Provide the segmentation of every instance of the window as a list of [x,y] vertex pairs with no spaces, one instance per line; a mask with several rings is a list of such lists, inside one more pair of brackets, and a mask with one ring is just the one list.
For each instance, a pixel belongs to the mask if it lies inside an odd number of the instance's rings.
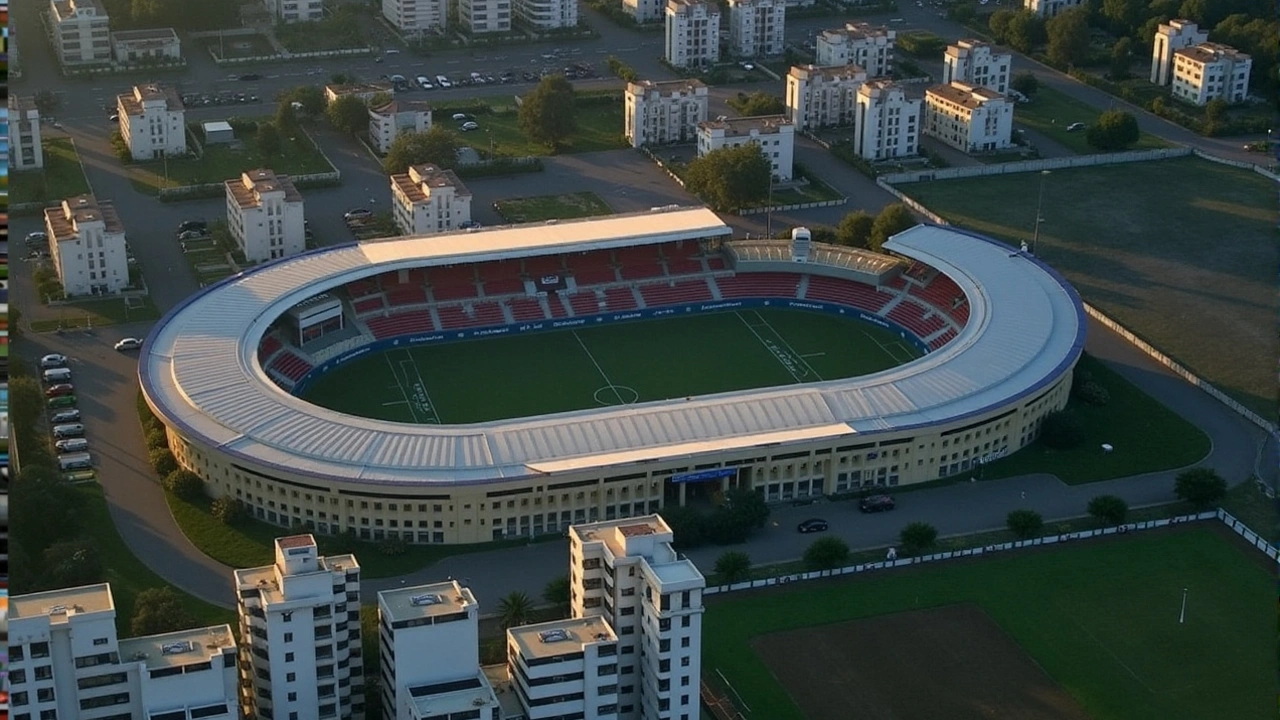
[[295,659],[295,653],[291,652],[287,652],[285,655],[285,662],[293,662]]
[[286,674],[286,682],[296,682],[296,673],[291,672]]
[[288,633],[284,633],[284,642],[292,642],[293,640],[293,633],[289,632]]

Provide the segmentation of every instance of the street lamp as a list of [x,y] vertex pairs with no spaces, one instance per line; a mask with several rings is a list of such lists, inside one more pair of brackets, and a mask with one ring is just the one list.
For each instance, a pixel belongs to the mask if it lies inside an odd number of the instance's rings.
[[1033,236],[1031,251],[1033,255],[1036,254],[1038,239],[1040,231],[1040,226],[1043,221],[1041,212],[1043,200],[1045,181],[1045,177],[1050,174],[1050,170],[1042,170],[1040,174],[1041,178],[1039,186],[1038,200],[1036,208],[1036,213]]

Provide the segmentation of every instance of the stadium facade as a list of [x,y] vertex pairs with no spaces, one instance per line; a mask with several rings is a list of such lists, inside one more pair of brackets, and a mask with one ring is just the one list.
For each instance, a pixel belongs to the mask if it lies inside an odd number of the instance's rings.
[[[564,531],[572,524],[642,515],[731,488],[757,488],[772,502],[923,482],[967,472],[1033,442],[1046,415],[1065,406],[1086,333],[1081,299],[1062,277],[1028,253],[955,228],[921,225],[889,239],[882,254],[793,240],[730,240],[731,230],[709,209],[671,207],[627,215],[353,244],[319,250],[256,268],[203,290],[166,315],[148,337],[138,371],[145,399],[167,428],[170,447],[182,466],[200,474],[210,495],[238,497],[257,518],[279,525],[417,543],[467,543]],[[310,404],[292,394],[316,376],[372,348],[530,332],[681,312],[712,312],[754,305],[835,313],[890,329],[926,353],[917,360],[867,376],[464,425],[414,425],[350,416]],[[442,283],[460,267],[469,279],[463,298]]]

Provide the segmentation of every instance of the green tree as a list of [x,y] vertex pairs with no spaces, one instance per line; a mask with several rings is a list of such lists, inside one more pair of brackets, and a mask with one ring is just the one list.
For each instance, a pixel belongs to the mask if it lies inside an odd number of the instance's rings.
[[847,214],[842,218],[836,229],[836,241],[841,245],[852,247],[865,248],[869,246],[875,219],[862,209]]
[[749,578],[752,564],[750,556],[746,552],[734,551],[724,553],[717,558],[713,570],[724,584],[732,584]]
[[615,56],[611,55],[606,59],[606,65],[610,73],[628,83],[639,81],[639,74],[630,66],[625,63]]
[[1227,491],[1227,482],[1211,468],[1197,467],[1182,472],[1177,475],[1175,481],[1175,493],[1178,498],[1190,504],[1198,510],[1205,510],[1217,504],[1225,495]]
[[281,100],[291,103],[296,102],[303,106],[299,109],[303,114],[313,117],[321,115],[325,110],[325,98],[322,88],[313,85],[297,86],[282,93]]
[[1102,0],[1102,6],[1101,13],[1102,17],[1109,21],[1115,33],[1123,35],[1131,32],[1144,19],[1145,3],[1141,0]]
[[457,133],[442,125],[436,125],[424,132],[403,133],[395,138],[383,162],[385,172],[392,174],[404,174],[411,165],[432,164],[443,169],[451,169],[456,167],[458,161],[457,154],[462,145],[461,138]]
[[1107,152],[1121,151],[1136,143],[1140,138],[1140,131],[1136,119],[1131,113],[1120,110],[1110,110],[1102,113],[1099,117],[1097,122],[1086,131],[1086,140],[1092,147]]
[[297,111],[293,106],[294,101],[285,99],[281,101],[278,106],[274,117],[272,123],[282,134],[292,134],[298,132],[300,126],[298,120]]
[[1127,515],[1128,507],[1127,502],[1118,496],[1110,495],[1101,495],[1093,498],[1088,503],[1087,510],[1090,515],[1102,523],[1109,525],[1118,525],[1124,523]]
[[50,90],[39,90],[34,97],[34,103],[41,117],[46,117],[53,116],[60,106],[60,99],[57,94]]
[[1079,446],[1084,440],[1084,429],[1083,424],[1077,415],[1068,409],[1050,413],[1044,417],[1041,428],[1040,438],[1047,447],[1056,450],[1068,450]]
[[393,94],[389,92],[379,92],[371,96],[367,103],[367,107],[374,109],[382,107],[391,102],[394,98]]
[[685,188],[700,198],[715,210],[728,211],[746,207],[764,200],[768,195],[771,182],[771,164],[757,144],[750,143],[739,146],[723,148],[709,152],[691,162],[686,171]]
[[576,107],[572,85],[562,75],[553,75],[543,79],[538,86],[524,97],[518,113],[519,128],[533,141],[547,146],[557,152],[577,129]]
[[516,591],[508,594],[500,600],[499,609],[502,630],[506,630],[526,624],[533,608],[533,604],[528,595],[522,592]]
[[702,515],[694,507],[674,505],[663,507],[659,513],[671,528],[674,536],[673,545],[679,549],[695,548],[701,546],[708,541],[704,533],[704,523]]
[[1132,40],[1126,36],[1119,39],[1112,47],[1110,70],[1109,75],[1114,80],[1123,80],[1129,77],[1129,68],[1132,60],[1133,50]]
[[1033,97],[1040,85],[1038,78],[1031,71],[1025,71],[1014,74],[1010,82],[1010,87],[1029,98]]
[[204,493],[204,483],[198,475],[191,471],[184,469],[175,469],[164,477],[162,484],[165,489],[185,501],[194,501],[202,497]]
[[184,599],[175,589],[167,587],[145,589],[136,596],[134,606],[134,612],[131,622],[131,635],[136,636],[161,634],[193,628],[198,624],[196,618],[186,610]]
[[1038,46],[1045,42],[1046,32],[1046,25],[1044,20],[1031,11],[1023,9],[1015,12],[1008,25],[1006,43],[1020,52],[1030,53]]
[[1227,101],[1221,97],[1216,97],[1205,104],[1205,118],[1208,123],[1216,123],[1222,119],[1229,107]]
[[[46,455],[42,462],[33,460],[28,453],[24,453],[22,470],[11,484],[9,516],[10,532],[16,537],[20,537],[32,553],[39,553],[60,540],[71,538],[79,533],[82,525],[80,512],[82,507],[81,496],[44,463],[50,462]],[[15,426],[33,428],[38,425]]]
[[176,459],[171,451],[167,448],[159,448],[150,452],[149,459],[154,471],[162,478],[166,477],[178,469],[178,465]]
[[51,589],[82,586],[103,582],[105,578],[105,571],[96,543],[86,537],[57,543],[43,551],[39,569],[41,586]]
[[739,93],[736,99],[730,101],[734,108],[744,116],[751,117],[782,114],[786,112],[785,102],[780,98],[764,92],[757,91],[750,94]]
[[992,13],[988,19],[988,27],[991,31],[993,38],[998,42],[1007,43],[1010,23],[1017,11],[1010,9],[999,9]]
[[737,488],[729,490],[725,495],[725,501],[720,507],[733,515],[735,519],[750,529],[754,530],[763,528],[766,524],[770,515],[770,510],[762,490],[756,489]]
[[239,525],[247,516],[247,511],[242,501],[228,495],[223,495],[213,500],[210,507],[210,511],[213,517],[223,524],[230,526]]
[[336,85],[349,85],[359,83],[359,78],[353,74],[338,72],[340,73],[335,73],[330,76],[330,83]]
[[325,114],[332,126],[340,132],[354,136],[367,129],[369,124],[368,109],[363,100],[353,95],[344,95],[331,102],[326,109]]
[[543,599],[547,602],[559,608],[563,611],[567,611],[571,602],[571,587],[568,575],[561,575],[548,582],[544,588],[543,593]]
[[872,227],[869,242],[869,248],[874,251],[880,252],[885,241],[896,234],[916,226],[918,222],[905,205],[900,203],[895,203],[882,209],[876,217]]
[[816,540],[805,550],[803,558],[806,567],[812,570],[829,570],[838,568],[847,564],[850,553],[850,549],[847,543],[838,537],[832,536],[827,536]]
[[129,5],[130,18],[136,26],[145,27],[166,27],[183,26],[182,17],[184,9],[180,6],[177,0],[132,0]]
[[282,147],[281,133],[274,123],[261,123],[256,133],[256,142],[258,151],[263,158],[273,158],[280,154]]
[[1078,7],[1066,11],[1048,21],[1046,25],[1048,40],[1047,56],[1050,62],[1060,67],[1069,67],[1082,64],[1087,60],[1090,40],[1088,22],[1088,11],[1084,8]]
[[1013,510],[1007,515],[1006,522],[1008,528],[1018,539],[1028,539],[1037,536],[1043,527],[1043,519],[1040,513],[1027,509]]
[[904,550],[910,554],[918,554],[933,547],[936,542],[938,533],[935,527],[927,523],[921,522],[911,522],[900,531],[900,542]]

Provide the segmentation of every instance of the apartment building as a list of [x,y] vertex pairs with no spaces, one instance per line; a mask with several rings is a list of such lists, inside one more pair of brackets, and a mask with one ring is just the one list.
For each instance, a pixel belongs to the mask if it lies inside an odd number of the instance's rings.
[[719,61],[721,13],[718,5],[710,0],[668,0],[666,6],[665,59],[672,65],[679,68],[707,67]]
[[240,655],[241,706],[247,716],[280,720],[361,720],[365,717],[364,674],[360,632],[360,568],[354,555],[319,557],[314,539],[310,534],[276,538],[274,565],[234,571],[241,638],[246,639]]
[[1023,0],[1024,8],[1030,10],[1038,16],[1047,20],[1073,8],[1081,6],[1084,0]]
[[369,108],[369,137],[375,148],[385,155],[398,135],[408,132],[425,132],[432,127],[432,109],[426,102],[420,101],[393,100],[376,108]]
[[442,169],[430,163],[410,167],[406,173],[391,176],[393,216],[397,226],[405,235],[418,235],[439,233],[470,226],[472,194],[452,170]]
[[847,23],[844,28],[825,30],[818,34],[816,44],[816,66],[840,66],[855,64],[863,68],[869,78],[877,78],[891,75],[896,41],[896,31],[883,26],[873,26],[867,23]]
[[858,89],[867,81],[867,74],[860,66],[850,65],[824,67],[813,65],[792,66],[787,76],[785,100],[788,118],[795,124],[797,131],[813,130],[825,127],[852,126],[856,119]]
[[1178,50],[1198,46],[1208,41],[1208,32],[1199,29],[1196,23],[1183,19],[1174,19],[1166,23],[1160,23],[1154,36],[1150,76],[1150,82],[1160,86],[1167,86],[1173,81],[1174,53]]
[[510,32],[512,25],[512,0],[459,0],[458,6],[459,12],[459,20],[463,31],[472,34],[481,34],[497,32]]
[[516,16],[526,25],[543,31],[566,28],[575,28],[578,24],[578,0],[515,0],[515,6]]
[[478,603],[470,590],[452,580],[445,582],[378,592],[382,718],[389,720],[420,720],[469,717],[490,720],[501,706],[494,688],[479,665]]
[[785,48],[784,30],[786,5],[785,0],[728,0],[729,10],[729,46],[731,55],[740,58],[754,58],[781,55]]
[[1012,146],[1013,105],[1004,95],[986,87],[980,87],[959,82],[953,82],[927,88],[925,95],[923,132],[967,153],[987,152],[1005,149]]
[[606,619],[596,615],[554,621],[508,629],[507,634],[508,670],[512,683],[528,720],[559,720],[563,718],[579,718],[583,720],[611,720],[641,717],[640,705],[644,697],[641,675],[628,676],[631,701],[628,712],[620,712],[620,684],[625,680],[619,674],[618,639]]
[[335,101],[339,98],[351,95],[359,98],[367,103],[375,96],[381,94],[394,94],[394,86],[388,82],[333,85],[325,85],[324,94],[326,105]]
[[[683,558],[672,548],[673,531],[659,515],[574,525],[570,529],[571,614],[576,619],[599,617],[603,624],[540,628],[533,634],[514,639],[509,632],[509,659],[515,656],[514,666],[521,667],[519,658],[526,652],[556,653],[556,645],[567,648],[574,659],[581,652],[585,679],[595,681],[609,666],[616,646],[617,719],[658,718],[685,720],[699,717],[699,692],[704,578],[693,563]],[[608,709],[610,694],[600,694],[598,703],[586,702],[587,708]],[[541,633],[561,630],[568,638],[561,641],[557,632],[550,643],[542,642]],[[585,672],[589,658],[605,668],[594,673]],[[607,672],[602,683],[608,690]]]
[[664,22],[666,3],[662,0],[622,0],[622,9],[631,16],[637,24],[655,23]]
[[697,125],[707,119],[708,99],[708,87],[701,81],[694,79],[669,81],[642,81],[628,83],[624,98],[624,134],[633,147],[689,142],[694,142],[697,137]]
[[703,156],[712,151],[727,147],[736,147],[750,143],[758,145],[771,163],[774,180],[785,183],[792,180],[795,125],[783,115],[738,118],[722,118],[712,121],[705,121],[698,124],[698,157]]
[[43,168],[44,163],[39,112],[36,106],[34,96],[15,96],[11,95],[8,100],[8,163],[11,170],[19,171]]
[[131,93],[119,95],[117,99],[117,112],[119,116],[119,130],[134,160],[152,160],[165,156],[182,155],[187,152],[185,117],[185,109],[179,95],[173,87],[159,84],[135,85]]
[[960,82],[974,86],[987,88],[1001,95],[1008,94],[1011,77],[1012,54],[996,52],[990,44],[979,40],[969,39],[962,39],[948,46],[945,52],[942,84]]
[[81,195],[64,200],[59,206],[44,209],[45,231],[49,241],[51,258],[66,296],[116,293],[129,285],[125,231],[113,205],[108,201],[99,201],[92,195]]
[[305,251],[305,226],[304,201],[288,176],[277,175],[271,169],[255,169],[243,173],[240,178],[225,181],[228,228],[249,262],[261,262],[295,255]]
[[111,40],[114,56],[117,62],[124,64],[133,64],[150,61],[157,62],[172,62],[181,60],[181,42],[173,28],[160,28],[111,32]]
[[38,718],[83,718],[87,720],[173,720],[195,718],[210,720],[239,720],[236,698],[236,643],[230,627],[225,625],[120,640],[117,636],[115,603],[107,583],[10,597],[8,604],[8,673],[9,711],[15,720],[34,720]]
[[109,17],[100,0],[51,0],[48,15],[49,26],[48,30],[58,58],[63,65],[110,64],[112,53],[109,26]]
[[288,24],[300,22],[318,21],[324,18],[324,5],[323,0],[263,0],[266,10],[276,21]]
[[1252,61],[1250,56],[1231,47],[1216,43],[1206,42],[1199,45],[1174,51],[1174,63],[1171,90],[1173,97],[1201,107],[1213,100],[1220,98],[1231,104],[1242,102],[1247,98]]
[[872,161],[914,156],[918,151],[918,143],[921,126],[921,99],[907,97],[902,86],[889,80],[880,79],[867,81],[859,89],[857,99],[857,116],[855,121],[854,150],[860,157]]
[[409,35],[417,35],[427,32],[442,32],[448,29],[448,3],[444,0],[382,0],[382,13],[384,18],[396,28]]

